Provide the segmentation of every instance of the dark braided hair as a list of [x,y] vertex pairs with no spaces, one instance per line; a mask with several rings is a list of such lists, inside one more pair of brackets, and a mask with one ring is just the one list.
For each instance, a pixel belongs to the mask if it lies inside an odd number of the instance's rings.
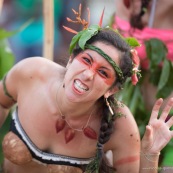
[[130,23],[132,27],[140,29],[144,29],[142,28],[144,27],[141,19],[144,14],[145,14],[146,10],[147,9],[149,4],[151,0],[141,0],[141,8],[140,13],[136,15],[132,14],[130,18]]
[[[110,112],[108,107],[105,103],[105,99],[103,95],[98,101],[99,104],[102,108],[102,117],[100,129],[100,132],[97,145],[97,153],[96,157],[98,158],[98,167],[99,173],[112,173],[116,170],[115,169],[109,165],[105,155],[103,151],[103,146],[110,138],[113,131],[114,123],[116,116],[117,103],[115,99],[114,95],[113,95],[108,98],[108,101],[113,111],[113,116]],[[112,87],[117,86],[121,88],[126,79],[132,75],[132,67],[133,69],[132,63],[130,49],[129,45],[114,31],[109,29],[102,29],[102,30],[98,32],[98,34],[94,36],[89,40],[88,39],[87,44],[93,44],[97,42],[101,42],[105,44],[111,45],[117,49],[120,53],[119,52],[120,58],[120,62],[119,66],[121,69],[124,77],[123,81],[117,76],[116,80],[113,85]],[[73,56],[73,57],[77,56],[82,50],[81,48],[74,49]],[[95,172],[95,169],[93,168],[94,171],[90,171],[90,173]],[[90,167],[90,170],[92,170],[92,167]]]

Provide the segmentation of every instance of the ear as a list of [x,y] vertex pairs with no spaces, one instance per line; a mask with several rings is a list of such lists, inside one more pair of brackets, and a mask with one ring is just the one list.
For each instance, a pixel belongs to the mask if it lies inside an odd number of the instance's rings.
[[68,68],[72,62],[72,57],[70,56],[69,60],[66,66],[67,70]]
[[105,98],[107,98],[120,90],[119,89],[117,86],[115,86],[113,87],[107,91],[104,95]]

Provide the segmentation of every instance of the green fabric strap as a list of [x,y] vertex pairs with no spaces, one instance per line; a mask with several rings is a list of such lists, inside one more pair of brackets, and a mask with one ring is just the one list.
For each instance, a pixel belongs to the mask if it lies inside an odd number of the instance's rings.
[[110,57],[104,52],[99,48],[95,46],[88,44],[87,45],[86,43],[85,48],[90,49],[97,52],[98,53],[108,61],[114,69],[116,73],[120,79],[121,80],[123,80],[124,79],[123,74],[121,70],[117,64],[113,61],[111,57]]
[[15,103],[15,100],[9,93],[6,86],[6,76],[8,75],[5,75],[2,80],[3,85],[3,89],[6,96],[7,96],[13,100]]

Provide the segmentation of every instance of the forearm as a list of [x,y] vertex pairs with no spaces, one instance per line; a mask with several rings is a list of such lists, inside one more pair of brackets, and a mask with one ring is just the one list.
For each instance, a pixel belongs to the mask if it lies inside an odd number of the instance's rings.
[[159,156],[159,152],[158,154],[154,154],[146,153],[141,152],[140,157],[140,169],[139,173],[158,173],[158,166]]

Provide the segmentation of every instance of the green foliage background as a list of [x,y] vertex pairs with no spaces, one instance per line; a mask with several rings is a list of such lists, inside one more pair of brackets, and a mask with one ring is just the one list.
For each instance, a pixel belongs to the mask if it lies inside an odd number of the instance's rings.
[[[133,114],[136,121],[138,125],[141,137],[141,139],[143,135],[145,130],[145,127],[148,123],[150,116],[151,112],[149,112],[146,110],[142,94],[141,93],[141,87],[143,83],[143,79],[146,77],[144,76],[149,74],[150,77],[149,82],[153,84],[157,89],[156,98],[163,98],[163,99],[169,96],[173,90],[173,63],[165,57],[167,57],[167,48],[165,44],[160,40],[155,38],[145,41],[145,45],[147,54],[147,56],[149,59],[149,68],[147,71],[143,70],[141,70],[142,79],[141,77],[136,87],[131,84],[131,80],[129,80],[125,83],[124,88],[118,96],[120,100],[124,102],[130,109]],[[173,166],[173,140],[171,140],[166,147],[162,150],[160,160],[160,166],[164,165],[165,166]],[[170,115],[173,115],[173,109],[170,113]]]
[[[14,60],[15,60],[14,56],[9,46],[7,38],[11,36],[17,32],[9,32],[3,29],[0,29],[0,79],[7,73],[14,64]],[[2,140],[4,136],[4,135],[9,129],[9,124],[11,117],[12,116],[8,116],[8,117],[3,125],[0,129],[0,144],[1,142],[0,149],[0,163],[1,165],[3,161],[2,144]]]

